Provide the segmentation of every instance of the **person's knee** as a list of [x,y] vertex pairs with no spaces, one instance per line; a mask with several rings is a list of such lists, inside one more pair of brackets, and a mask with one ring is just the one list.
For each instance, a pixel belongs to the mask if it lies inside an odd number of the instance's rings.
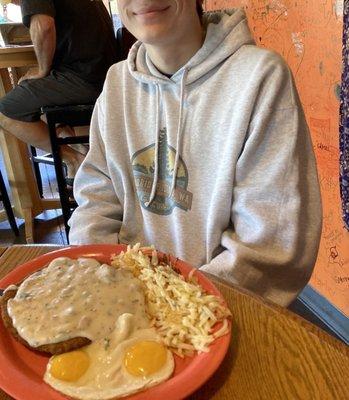
[[0,126],[1,128],[6,130],[11,131],[11,127],[13,126],[14,120],[6,116],[0,112]]
[[13,134],[19,138],[18,134],[25,133],[30,127],[29,125],[35,126],[34,125],[33,123],[29,124],[26,122],[11,118],[5,115],[1,112],[0,113],[0,128],[1,128],[10,133]]

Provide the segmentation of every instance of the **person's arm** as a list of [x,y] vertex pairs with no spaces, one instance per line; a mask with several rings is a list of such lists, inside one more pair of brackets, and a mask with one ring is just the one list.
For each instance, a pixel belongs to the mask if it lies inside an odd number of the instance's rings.
[[118,243],[118,234],[120,230],[122,222],[123,208],[115,192],[110,177],[106,157],[104,144],[101,133],[103,131],[104,119],[103,108],[100,97],[97,101],[93,114],[90,127],[90,149],[85,159],[81,165],[75,178],[74,187],[74,197],[78,204],[78,208],[74,211],[69,223],[70,227],[69,240],[71,244],[116,243]]
[[56,47],[56,31],[54,18],[50,16],[42,14],[37,14],[32,16],[31,15],[30,26],[30,35],[34,48],[38,63],[38,68],[29,70],[20,80],[19,82],[28,79],[37,79],[42,78],[48,75],[51,69],[53,59]]
[[321,203],[316,166],[312,145],[306,122],[290,72],[282,61],[271,66],[263,81],[259,97],[254,107],[255,111],[251,121],[248,136],[236,166],[236,171],[234,187],[232,192],[231,227],[224,232],[221,239],[222,252],[205,265],[201,269],[257,293],[266,298],[283,306],[287,306],[305,286],[311,275],[316,259],[320,239],[322,216]]

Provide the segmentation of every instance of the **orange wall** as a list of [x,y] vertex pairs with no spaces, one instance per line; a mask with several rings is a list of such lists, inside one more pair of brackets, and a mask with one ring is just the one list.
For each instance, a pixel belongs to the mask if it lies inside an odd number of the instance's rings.
[[341,53],[343,0],[222,0],[205,0],[205,8],[209,10],[238,7],[244,7],[247,13],[250,27],[258,44],[277,51],[285,58],[293,71],[312,136],[313,144],[317,159],[322,193],[324,213],[324,221],[322,238],[317,262],[310,284],[345,314],[349,317],[349,234],[343,227],[339,194],[338,173],[339,166],[338,129],[339,91],[341,68]]

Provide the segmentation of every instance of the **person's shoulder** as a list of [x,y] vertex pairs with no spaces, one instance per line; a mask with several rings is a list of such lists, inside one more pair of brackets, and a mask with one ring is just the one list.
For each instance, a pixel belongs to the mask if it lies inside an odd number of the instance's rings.
[[25,26],[29,28],[30,26],[31,16],[39,14],[47,15],[54,18],[56,14],[55,6],[52,0],[39,0],[35,1],[29,0],[22,0],[20,5],[21,7],[22,21]]
[[111,87],[109,86],[116,87],[114,86],[120,87],[125,85],[127,80],[129,79],[129,73],[128,69],[127,60],[122,60],[110,66],[110,67],[106,75],[105,84],[106,87]]
[[120,61],[111,65],[107,73],[107,79],[113,79],[120,76],[120,74],[124,74],[128,69],[127,64],[127,60],[124,60]]
[[266,71],[269,70],[278,69],[281,71],[287,72],[289,68],[286,62],[282,56],[278,53],[276,51],[250,44],[251,45],[245,45],[240,48],[238,52],[238,56],[245,59],[246,63],[247,63],[252,67],[257,66]]

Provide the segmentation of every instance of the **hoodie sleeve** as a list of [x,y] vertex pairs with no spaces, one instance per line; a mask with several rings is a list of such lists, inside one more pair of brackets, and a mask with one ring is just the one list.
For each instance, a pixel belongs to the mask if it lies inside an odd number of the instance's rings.
[[282,61],[268,71],[261,85],[261,90],[255,104],[248,135],[236,166],[235,180],[231,213],[231,227],[223,232],[221,240],[222,252],[200,269],[246,288],[282,306],[287,306],[306,285],[311,275],[316,259],[320,238],[322,218],[321,203],[316,166],[310,135],[290,71]]
[[69,240],[71,244],[118,243],[118,233],[120,230],[123,212],[121,204],[114,190],[109,174],[102,135],[104,127],[104,117],[101,105],[100,106],[101,96],[97,101],[91,121],[90,132],[90,150],[80,167],[75,178],[74,187],[74,196],[78,204],[78,208],[74,211],[69,223],[70,227]]

